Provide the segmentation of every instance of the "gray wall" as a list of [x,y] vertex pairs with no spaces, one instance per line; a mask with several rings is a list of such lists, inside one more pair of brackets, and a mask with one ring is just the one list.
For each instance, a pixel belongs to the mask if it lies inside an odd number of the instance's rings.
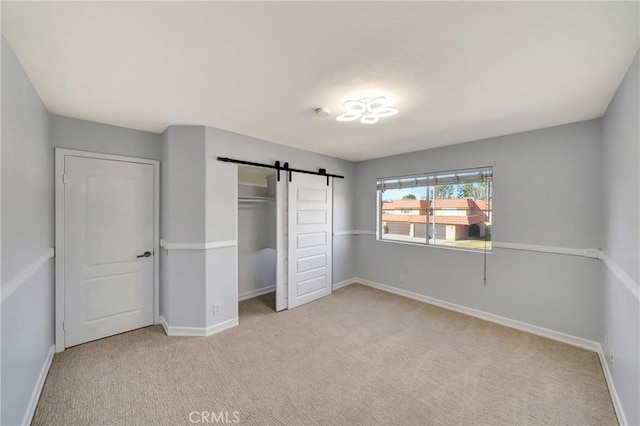
[[[204,154],[205,144],[205,129],[201,126],[170,126],[162,136],[163,163],[161,167],[162,182],[161,195],[163,209],[161,223],[161,238],[172,243],[205,243],[205,178],[206,174]],[[161,250],[164,275],[161,280],[161,313],[171,326],[205,327],[205,311],[206,253],[202,250]]]
[[[406,174],[493,165],[494,169],[493,241],[575,248],[598,248],[600,244],[599,190],[600,186],[599,159],[601,123],[596,120],[357,163],[356,204],[357,228],[367,230],[376,230],[376,178]],[[360,277],[425,295],[596,341],[599,334],[599,261],[572,256],[508,250],[495,248],[488,256],[488,284],[483,286],[483,254],[374,241],[376,236],[362,236],[357,239],[357,273]],[[400,274],[406,275],[406,283],[400,284]]]
[[[637,54],[626,76],[609,106],[603,121],[602,166],[602,178],[603,252],[635,282],[630,284],[638,291],[640,269],[639,260],[640,256],[639,245],[640,230],[638,217],[640,210],[640,109],[639,58]],[[634,425],[640,424],[640,304],[637,298],[607,266],[603,264],[602,313],[603,326],[601,338],[605,351],[614,351],[614,363],[610,366],[616,387],[629,424]]]
[[[171,243],[194,243],[238,241],[237,228],[237,165],[217,161],[218,156],[272,164],[275,160],[288,161],[294,168],[311,169],[324,168],[333,173],[345,175],[347,179],[334,179],[334,230],[339,231],[353,229],[353,191],[355,166],[351,162],[289,147],[218,129],[200,126],[171,126],[164,132],[162,149],[163,201],[162,238]],[[162,305],[163,314],[171,326],[210,327],[236,318],[238,293],[237,276],[237,246],[207,250],[175,250],[163,251]],[[352,236],[334,238],[333,281],[337,282],[354,276]],[[213,315],[213,303],[221,303],[221,313]]]
[[[2,288],[10,280],[53,247],[54,223],[53,151],[50,146],[48,134],[50,122],[49,114],[9,45],[2,36],[1,103],[2,140],[1,167],[2,197],[1,225],[2,263]],[[54,343],[54,302],[53,259],[52,258],[2,303],[1,358],[1,424],[10,425],[22,423],[41,370]]]
[[51,143],[54,148],[63,148],[148,159],[161,160],[161,135],[143,131],[114,126],[77,119],[53,115],[51,119]]

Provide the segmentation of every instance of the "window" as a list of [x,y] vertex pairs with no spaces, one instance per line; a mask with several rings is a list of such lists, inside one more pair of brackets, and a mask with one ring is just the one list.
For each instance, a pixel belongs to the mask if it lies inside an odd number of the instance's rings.
[[492,167],[469,169],[390,178],[377,179],[378,203],[378,240],[391,241],[475,250],[491,250],[492,208]]

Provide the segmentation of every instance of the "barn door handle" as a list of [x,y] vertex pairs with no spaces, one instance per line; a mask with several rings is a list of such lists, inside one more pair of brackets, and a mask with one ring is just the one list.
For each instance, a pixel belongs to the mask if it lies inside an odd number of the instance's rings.
[[146,258],[151,256],[151,252],[147,251],[144,254],[136,256],[138,257],[136,258],[144,258],[142,257]]

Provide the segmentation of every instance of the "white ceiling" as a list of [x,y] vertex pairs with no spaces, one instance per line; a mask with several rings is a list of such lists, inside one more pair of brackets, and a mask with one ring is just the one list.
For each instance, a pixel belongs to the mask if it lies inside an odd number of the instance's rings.
[[[51,113],[160,133],[171,124],[207,125],[355,161],[601,117],[639,47],[638,2],[188,2],[32,2],[2,3],[2,30]],[[385,95],[401,112],[374,125],[335,121],[344,100]],[[321,106],[331,110],[330,118],[317,118],[312,111]]]

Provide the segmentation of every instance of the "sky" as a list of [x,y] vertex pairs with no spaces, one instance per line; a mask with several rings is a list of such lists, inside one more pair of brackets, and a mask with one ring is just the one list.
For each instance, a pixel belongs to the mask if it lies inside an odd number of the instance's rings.
[[394,201],[402,199],[405,195],[410,194],[414,194],[418,200],[426,197],[426,187],[420,187],[417,188],[393,189],[384,191],[382,198],[384,200]]

